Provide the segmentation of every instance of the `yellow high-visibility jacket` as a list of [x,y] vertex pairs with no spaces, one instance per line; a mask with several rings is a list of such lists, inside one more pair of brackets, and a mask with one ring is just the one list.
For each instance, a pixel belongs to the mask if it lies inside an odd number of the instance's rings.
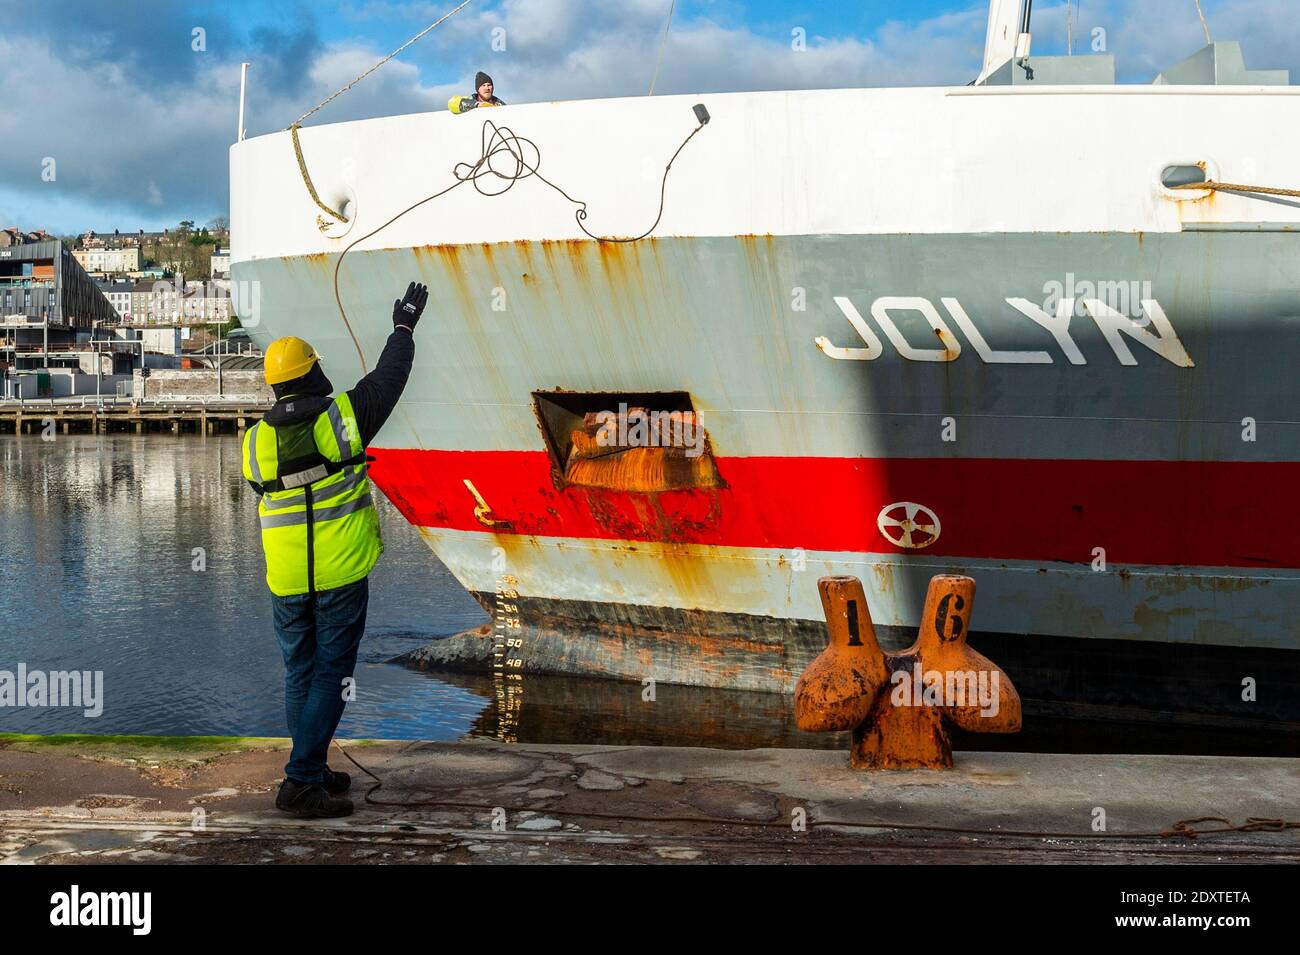
[[476,108],[505,106],[506,104],[494,95],[491,100],[484,102],[479,101],[477,96],[453,96],[448,102],[448,110],[455,114],[460,114]]
[[[366,577],[384,550],[367,470],[367,458],[349,395],[345,394],[330,400],[322,412],[297,423],[271,426],[264,418],[246,432],[243,443],[243,475],[262,492],[258,508],[268,588],[279,597],[334,589]],[[304,398],[299,400],[319,403],[321,399]]]

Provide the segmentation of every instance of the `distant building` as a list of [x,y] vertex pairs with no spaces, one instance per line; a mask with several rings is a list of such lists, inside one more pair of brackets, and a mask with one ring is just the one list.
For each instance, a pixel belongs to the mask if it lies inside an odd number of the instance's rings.
[[178,356],[182,354],[183,341],[188,330],[177,327],[160,327],[135,330],[136,339],[143,342],[143,347],[146,353]]
[[228,281],[215,280],[207,282],[186,282],[184,309],[185,322],[189,324],[212,324],[229,322],[231,315],[231,301]]
[[91,328],[95,323],[114,320],[117,316],[111,304],[59,239],[0,246],[0,318],[74,328]]
[[181,301],[181,294],[178,290],[176,282],[163,279],[141,281],[132,286],[130,311],[132,324],[179,324],[182,312]]
[[115,274],[127,274],[139,272],[141,268],[141,249],[137,246],[117,248],[94,248],[75,250],[72,254],[88,273],[104,275]]
[[60,240],[26,241],[14,240],[16,230],[3,230],[10,241],[0,249],[0,393],[9,396],[34,397],[75,393],[79,379],[90,367],[96,379],[130,370],[130,357],[92,342],[97,326],[118,319],[112,304]]
[[129,281],[121,281],[103,280],[96,283],[100,290],[110,302],[120,321],[131,322],[132,291],[136,283]]
[[114,277],[118,280],[128,280],[133,282],[137,282],[146,280],[155,281],[168,277],[168,272],[160,266],[155,266],[142,269]]
[[210,261],[210,274],[213,279],[228,279],[230,275],[230,248],[216,248],[211,256]]
[[79,243],[83,250],[104,249],[141,248],[146,244],[160,241],[168,235],[167,229],[160,232],[147,232],[141,229],[134,232],[122,233],[117,229],[111,234],[101,234],[90,230],[80,236]]
[[232,315],[229,283],[224,281],[185,281],[181,275],[168,279],[138,282],[131,287],[129,312],[132,325],[195,325],[227,323]]
[[34,232],[27,232],[14,228],[7,228],[0,231],[0,249],[19,245],[30,244],[54,240],[54,239],[42,230]]

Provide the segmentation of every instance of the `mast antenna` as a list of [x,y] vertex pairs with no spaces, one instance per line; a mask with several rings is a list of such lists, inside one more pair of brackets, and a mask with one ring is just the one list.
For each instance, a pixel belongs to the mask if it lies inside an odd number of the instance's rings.
[[248,69],[250,65],[247,61],[241,64],[241,74],[237,141],[242,141],[246,138],[245,119],[245,104],[246,82]]

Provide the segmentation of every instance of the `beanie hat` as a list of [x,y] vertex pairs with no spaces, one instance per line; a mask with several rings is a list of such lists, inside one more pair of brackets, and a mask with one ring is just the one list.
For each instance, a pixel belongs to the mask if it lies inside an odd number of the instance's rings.
[[489,75],[482,71],[478,71],[476,74],[474,86],[476,93],[480,87],[486,83],[492,83],[493,81]]

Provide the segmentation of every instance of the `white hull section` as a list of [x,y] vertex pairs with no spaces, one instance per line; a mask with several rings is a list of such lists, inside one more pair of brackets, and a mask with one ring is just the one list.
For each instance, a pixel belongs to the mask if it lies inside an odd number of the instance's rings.
[[[1204,163],[1212,180],[1279,185],[1291,182],[1300,141],[1300,87],[982,87],[719,94],[532,104],[493,110],[487,118],[538,144],[541,172],[589,206],[588,228],[597,234],[636,235],[653,222],[664,164],[695,123],[690,106],[702,99],[714,119],[679,156],[669,177],[667,203],[657,236],[949,233],[1178,232],[1186,223],[1295,222],[1295,208],[1227,194],[1168,190],[1160,184],[1161,171],[1170,164]],[[484,117],[435,112],[303,128],[300,142],[321,199],[334,208],[351,199],[356,213],[348,226],[323,235],[286,131],[231,146],[232,262],[339,251],[411,204],[453,183],[452,167],[480,156]],[[574,220],[574,206],[533,178],[492,199],[466,184],[420,208],[358,245],[359,249],[585,238]]]

